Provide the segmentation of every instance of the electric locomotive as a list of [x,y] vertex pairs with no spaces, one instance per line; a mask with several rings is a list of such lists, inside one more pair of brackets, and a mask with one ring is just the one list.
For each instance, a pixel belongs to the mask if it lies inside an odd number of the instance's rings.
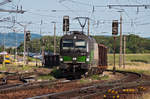
[[64,75],[78,75],[80,76],[85,74],[94,73],[92,74],[99,72],[99,69],[97,68],[99,60],[98,51],[98,45],[96,41],[92,36],[88,36],[86,35],[81,31],[71,31],[70,33],[63,35],[60,41],[60,61],[61,63],[60,68],[62,72],[63,70]]

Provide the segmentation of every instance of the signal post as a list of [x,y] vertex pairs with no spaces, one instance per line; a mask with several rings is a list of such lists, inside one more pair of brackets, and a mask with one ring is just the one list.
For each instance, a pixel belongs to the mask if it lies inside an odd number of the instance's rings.
[[115,74],[116,68],[115,60],[115,56],[116,50],[115,52],[116,48],[116,37],[118,33],[118,20],[113,20],[112,25],[112,34],[114,38],[114,48],[113,52],[114,60],[113,73],[114,74]]
[[[27,47],[25,48],[25,52],[26,52],[26,48],[27,48],[27,55],[29,55],[29,43],[31,39],[30,31],[26,31],[26,33],[25,34],[26,36],[25,37],[26,39],[25,39],[26,45]],[[28,57],[25,64],[28,64]],[[26,53],[25,54],[26,54]]]

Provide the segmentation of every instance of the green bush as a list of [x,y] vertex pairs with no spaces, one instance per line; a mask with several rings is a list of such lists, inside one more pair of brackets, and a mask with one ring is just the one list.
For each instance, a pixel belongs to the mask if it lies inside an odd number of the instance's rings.
[[99,75],[93,75],[92,74],[91,79],[96,80],[101,80]]
[[146,60],[131,60],[131,62],[137,62],[148,63],[148,61]]

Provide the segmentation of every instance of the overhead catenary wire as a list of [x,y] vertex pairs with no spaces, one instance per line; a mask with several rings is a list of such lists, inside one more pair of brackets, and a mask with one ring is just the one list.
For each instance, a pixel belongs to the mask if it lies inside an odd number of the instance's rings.
[[[72,2],[73,3],[83,5],[88,6],[92,6],[92,4],[89,4],[84,2],[72,0],[63,0],[64,1]],[[61,1],[62,1],[62,0],[58,0]],[[62,3],[64,2],[59,2]]]
[[[112,21],[108,22],[110,21],[106,21],[103,23],[104,22],[100,22],[104,20],[99,20],[97,16],[95,18],[95,15],[94,14],[98,12],[100,10],[95,6],[99,6],[104,7],[105,11],[107,12],[109,11],[106,11],[105,7],[108,8],[108,7],[109,6],[105,5],[100,6],[102,5],[97,5],[91,4],[93,3],[87,3],[87,4],[88,5],[85,5],[86,6],[88,7],[89,6],[91,10],[86,10],[88,11],[84,10],[87,12],[84,12],[89,14],[93,10],[94,13],[91,13],[94,15],[94,17],[92,17],[93,19],[91,23],[92,24],[96,24],[94,26],[94,30],[97,25],[97,24],[104,26],[102,27],[106,27],[105,25],[110,24],[111,22]],[[65,6],[66,10],[62,10],[58,11],[58,10],[56,11],[64,13],[66,11],[73,13],[70,11],[73,10],[74,10],[73,14],[74,12],[78,13],[78,11],[66,4],[62,2],[60,3],[62,3],[66,6],[70,8],[71,8],[71,10],[67,8]],[[73,4],[76,4],[80,2],[85,3],[86,4],[86,3],[85,1],[73,0],[69,1],[71,0],[64,0],[64,2],[68,3],[67,2],[75,1],[77,2]],[[29,11],[31,12],[30,15],[32,12],[32,16],[31,17],[35,15],[35,16],[40,17],[40,15],[39,16],[40,13],[35,12],[37,11]],[[61,17],[53,18],[48,18],[51,20],[55,20],[56,18],[59,22],[59,18],[61,19],[62,15]],[[124,21],[124,24],[131,24],[131,19],[130,22],[128,22]],[[32,25],[35,25],[38,24],[36,25],[40,24],[34,21],[34,24]],[[45,23],[45,26],[48,26],[49,24],[50,23]],[[45,17],[49,17],[50,14],[46,15],[45,13],[46,16],[44,16]],[[60,23],[62,23],[60,20],[59,24],[57,21],[58,24],[63,25]],[[45,14],[40,14],[42,15],[41,17],[43,17],[43,15],[44,15]],[[73,16],[77,15],[75,14],[73,15],[71,16]],[[74,25],[76,24],[72,24],[70,25]],[[84,5],[84,4],[80,4],[83,5],[84,6]],[[104,25],[102,25],[102,24],[106,24]],[[42,10],[41,13],[43,12]],[[80,13],[83,11],[79,12]],[[143,23],[145,22],[140,22]],[[92,6],[94,5],[94,7]],[[114,13],[113,11],[112,13]],[[135,19],[134,21],[136,21]],[[100,29],[99,27],[98,29]],[[38,14],[35,14],[36,13]]]

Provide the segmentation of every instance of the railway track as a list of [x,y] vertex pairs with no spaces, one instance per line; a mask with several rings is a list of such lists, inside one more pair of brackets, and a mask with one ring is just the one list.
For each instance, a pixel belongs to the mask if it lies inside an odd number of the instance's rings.
[[[0,72],[2,74],[7,74],[7,76],[1,79],[0,80],[1,84],[0,82],[0,94],[4,94],[12,92],[14,92],[22,90],[34,89],[35,88],[44,87],[52,85],[56,85],[62,83],[60,84],[67,83],[69,80],[68,81],[64,79],[61,79],[49,81],[34,82],[30,82],[28,83],[25,79],[32,75],[36,75],[36,74],[35,72],[29,73],[18,74],[5,72]],[[8,84],[9,79],[10,80],[17,80],[22,81],[22,83],[18,83]]]
[[7,83],[6,79],[2,78],[0,80],[0,86],[5,85]]
[[22,90],[27,90],[31,89],[40,88],[51,86],[57,86],[58,84],[62,84],[70,82],[69,81],[64,79],[60,79],[58,80],[46,81],[38,82],[28,83],[20,84],[16,84],[1,86],[0,89],[0,94],[4,94],[12,92],[14,92]]
[[[93,97],[101,97],[96,99],[105,99],[103,97],[103,95],[109,90],[120,90],[126,88],[130,88],[135,86],[146,85],[150,85],[150,82],[148,81],[142,81],[144,77],[145,80],[148,78],[140,74],[131,72],[119,71],[115,71],[122,74],[125,76],[123,78],[113,81],[107,82],[103,82],[92,84],[87,85],[85,86],[75,87],[76,85],[73,87],[67,89],[68,85],[71,86],[69,85],[73,86],[69,83],[77,82],[77,80],[69,81],[71,80],[60,79],[51,81],[39,82],[30,83],[6,85],[0,86],[0,97],[3,96],[9,95],[9,93],[12,94],[16,92],[20,92],[25,93],[32,92],[32,90],[42,90],[46,89],[47,90],[51,90],[44,93],[42,93],[46,95],[43,95],[41,93],[39,97],[35,95],[39,95],[39,94],[29,95],[31,96],[36,96],[36,97],[27,98],[28,99],[75,99],[73,98],[78,99],[82,98],[85,99],[87,98],[92,99]],[[55,89],[57,89],[61,91],[51,91]],[[61,90],[61,89],[66,88],[65,90]],[[107,71],[111,72],[113,71],[109,70]],[[113,95],[111,94],[107,94],[111,96]],[[71,88],[75,88],[71,90],[70,90]],[[110,98],[105,98],[108,99],[112,99]],[[45,94],[48,93],[49,91],[49,94]],[[25,95],[24,98],[26,98],[25,96],[27,95]],[[8,99],[10,99],[9,97]],[[13,99],[12,97],[11,99]],[[95,99],[97,98],[93,98]]]
[[[100,83],[85,87],[74,89],[62,92],[46,94],[47,95],[35,96],[37,97],[27,98],[28,99],[95,99],[97,98],[95,97],[100,97],[96,99],[100,99],[104,99],[103,95],[109,90],[114,90],[112,91],[119,90],[127,88],[132,88],[137,86],[146,85],[150,85],[150,81],[142,81],[143,79],[143,75],[138,73],[122,71],[117,71],[115,72],[121,73],[125,75],[126,76],[118,80],[109,82]],[[114,98],[114,99],[115,99],[119,99],[117,97],[117,95],[116,98]],[[105,98],[108,99],[113,99],[111,98]],[[109,70],[107,70],[111,72],[113,71]],[[115,96],[113,96],[114,97],[115,97]]]
[[[23,83],[27,83],[27,81],[25,79],[32,75],[36,74],[34,73],[28,73],[20,74],[10,73],[4,72],[6,73],[3,73],[8,75],[0,79],[0,90],[2,90],[8,88],[19,86],[23,84]],[[14,81],[11,85],[10,81]],[[19,82],[20,80],[20,83],[15,83],[16,81]]]

